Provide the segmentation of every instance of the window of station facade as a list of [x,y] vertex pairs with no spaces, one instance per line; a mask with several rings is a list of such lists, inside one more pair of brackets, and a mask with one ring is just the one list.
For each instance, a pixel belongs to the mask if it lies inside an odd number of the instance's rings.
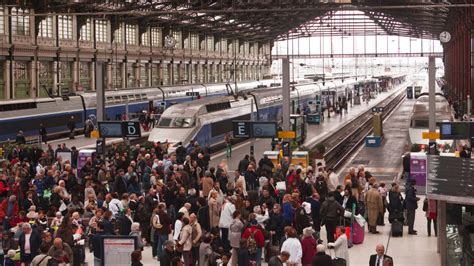
[[133,63],[127,63],[127,87],[132,88],[137,87],[136,80],[136,76],[135,72],[137,65]]
[[160,28],[152,27],[151,30],[151,45],[154,47],[161,47],[161,30]]
[[206,37],[207,43],[207,47],[206,47],[208,51],[214,51],[214,37],[212,36],[208,36]]
[[141,63],[143,64],[139,64],[140,80],[140,87],[147,87],[148,85],[148,70],[147,72],[148,66],[150,64]]
[[183,37],[183,49],[188,50],[190,49],[190,38],[189,36],[191,35],[187,34],[184,36]]
[[122,70],[122,64],[120,63],[112,63],[111,68],[112,66],[112,85],[114,88],[118,88],[122,87],[122,73],[121,68]]
[[15,61],[14,64],[14,70],[15,92],[15,98],[19,99],[28,98],[30,97],[30,89],[31,81],[29,67],[30,66],[29,62],[25,61]]
[[155,63],[152,63],[151,66],[151,78],[152,86],[157,86],[161,85],[160,82],[161,81],[160,74],[160,65]]
[[126,24],[126,44],[133,45],[137,45],[137,38],[136,34],[137,32],[136,25],[128,24]]
[[123,24],[120,23],[114,32],[114,39],[113,41],[114,43],[123,44]]
[[73,39],[73,33],[72,28],[73,30],[72,21],[72,16],[64,15],[59,15],[58,18],[58,30],[59,38],[62,39]]
[[[5,18],[6,18],[5,14],[5,10],[3,6],[0,6],[0,34],[4,34],[5,32]],[[4,95],[0,95],[1,98]]]
[[44,18],[43,18],[39,24],[39,31],[38,36],[45,38],[52,38],[53,36],[53,18],[52,16],[48,16]]
[[180,77],[180,73],[179,64],[172,64],[173,70],[173,84],[180,84],[181,82]]
[[80,40],[83,41],[91,41],[92,37],[92,25],[91,20],[89,17],[86,21],[86,23],[81,27],[80,32]]
[[148,30],[143,33],[142,32],[141,39],[141,45],[146,46],[150,46],[150,34],[149,30]]
[[95,31],[96,41],[99,42],[105,43],[108,42],[108,22],[109,21],[100,19],[95,21]]
[[199,35],[197,34],[191,34],[191,50],[199,50]]
[[12,14],[12,32],[14,35],[27,36],[30,34],[30,23],[29,10],[27,9],[23,9],[14,7],[11,12]]
[[227,39],[223,38],[221,38],[220,43],[220,48],[222,52],[226,53],[228,52],[228,48]]
[[88,91],[92,89],[91,86],[91,63],[89,62],[81,62],[79,63],[80,71],[79,69],[80,84],[83,88],[83,90]]
[[40,97],[44,97],[48,96],[44,88],[48,90],[52,89],[53,85],[53,68],[52,66],[53,62],[51,61],[39,61],[38,64],[38,72],[39,86],[38,90],[39,90],[38,96]]
[[214,51],[219,52],[221,51],[221,43],[216,36],[214,39]]
[[169,85],[169,77],[168,64],[164,64],[163,66],[162,64],[162,77],[163,85]]
[[177,41],[176,42],[175,49],[182,49],[182,35],[181,31],[175,30],[173,30],[172,33],[173,38]]

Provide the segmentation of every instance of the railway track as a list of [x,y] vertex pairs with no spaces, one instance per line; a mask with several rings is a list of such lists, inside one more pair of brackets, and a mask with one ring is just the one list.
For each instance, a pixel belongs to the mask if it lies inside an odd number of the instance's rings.
[[[323,144],[326,148],[324,158],[327,166],[334,169],[336,171],[342,167],[346,161],[364,141],[366,136],[370,134],[373,130],[373,115],[372,110],[368,110],[352,121],[340,129],[337,133],[326,138],[315,145]],[[384,109],[382,116],[382,121],[386,119],[406,97],[404,89],[399,92],[394,94],[388,98],[376,105],[376,107],[383,107]]]

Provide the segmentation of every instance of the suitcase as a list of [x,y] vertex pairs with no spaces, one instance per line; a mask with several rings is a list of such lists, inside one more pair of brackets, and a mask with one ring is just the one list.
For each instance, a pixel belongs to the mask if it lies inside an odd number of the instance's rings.
[[354,222],[353,225],[353,234],[352,243],[355,244],[362,244],[364,240],[365,234],[365,227],[360,226],[357,222]]
[[402,237],[403,235],[403,223],[397,220],[394,220],[391,225],[391,233],[393,237]]

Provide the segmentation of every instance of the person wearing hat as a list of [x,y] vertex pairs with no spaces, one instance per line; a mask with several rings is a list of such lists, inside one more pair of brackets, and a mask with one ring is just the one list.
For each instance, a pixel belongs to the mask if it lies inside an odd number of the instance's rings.
[[333,262],[331,256],[327,255],[325,251],[326,251],[326,247],[324,245],[320,244],[318,245],[317,246],[317,252],[312,261],[312,266],[332,266],[333,264]]

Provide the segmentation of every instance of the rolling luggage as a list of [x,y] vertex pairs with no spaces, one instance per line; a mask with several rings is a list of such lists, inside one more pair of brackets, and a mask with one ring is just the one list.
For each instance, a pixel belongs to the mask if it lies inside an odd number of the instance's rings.
[[403,235],[403,223],[397,220],[394,220],[391,225],[391,233],[393,237],[402,237]]
[[[348,241],[350,240],[351,228],[350,226],[346,226],[345,229],[345,233],[348,240]],[[336,229],[335,235],[335,239],[337,239],[339,237],[340,233],[340,229],[338,226]]]
[[363,243],[365,235],[365,225],[364,227],[360,226],[357,222],[354,222],[353,225],[353,234],[352,243],[355,244],[359,244]]

